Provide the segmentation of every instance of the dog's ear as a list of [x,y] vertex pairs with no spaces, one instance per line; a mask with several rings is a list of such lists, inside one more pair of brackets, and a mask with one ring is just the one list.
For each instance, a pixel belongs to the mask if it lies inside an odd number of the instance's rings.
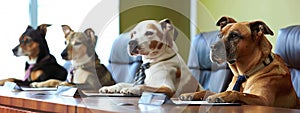
[[32,28],[29,24],[28,27],[27,26],[26,31],[33,29],[33,26]]
[[63,31],[65,35],[66,36],[70,34],[70,32],[75,32],[71,29],[72,28],[67,25],[61,25]]
[[[89,28],[85,30],[84,33],[87,37],[88,39],[89,40],[86,42],[92,43],[87,46],[90,48],[95,48],[97,40],[97,36],[95,34],[94,30],[90,28]],[[96,53],[95,52],[93,49],[88,49],[87,52],[88,55],[90,56]]]
[[264,22],[260,21],[254,21],[249,23],[249,26],[251,30],[251,35],[253,35],[254,39],[258,41],[259,45],[260,48],[263,53],[264,57],[265,56],[269,55],[272,49],[272,44],[267,40],[268,39],[264,37],[263,38],[264,34],[274,35],[274,33],[272,31]]
[[47,31],[47,27],[51,26],[51,24],[42,24],[38,26],[37,31],[38,29],[44,38],[45,36]]
[[96,46],[97,38],[98,38],[95,34],[94,30],[91,28],[89,28],[84,31],[84,32],[90,39],[93,44],[93,46]]
[[173,41],[175,41],[178,34],[178,32],[174,27],[171,21],[172,20],[166,19],[164,19],[159,22],[161,25],[163,31],[164,37],[166,39],[164,39],[168,45],[169,46],[172,48],[173,48]]
[[260,21],[252,21],[254,22],[250,22],[249,24],[252,34],[254,33],[258,36],[260,37],[261,36],[265,34],[268,34],[273,36],[274,34],[273,32],[264,22]]
[[162,27],[163,31],[171,31],[171,32],[173,35],[173,40],[175,41],[178,35],[178,32],[176,28],[175,29],[171,21],[172,20],[170,20],[167,18],[162,20],[161,19],[160,23]]
[[236,23],[236,19],[235,21],[233,18],[225,16],[221,17],[217,22],[216,25],[221,27],[219,28],[221,29],[227,25],[227,24],[232,23]]
[[32,26],[28,25],[25,31],[22,35],[23,36],[24,35],[28,32],[34,30]]

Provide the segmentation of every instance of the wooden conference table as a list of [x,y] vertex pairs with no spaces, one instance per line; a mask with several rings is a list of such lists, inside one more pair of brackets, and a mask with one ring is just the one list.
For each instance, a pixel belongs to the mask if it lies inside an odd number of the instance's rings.
[[[291,109],[271,107],[247,105],[235,106],[188,106],[186,105],[178,106],[171,104],[163,104],[162,106],[158,106],[138,104],[139,97],[90,97],[78,98],[58,95],[54,95],[55,91],[12,91],[4,88],[0,86],[0,113],[7,112],[49,112],[72,113],[82,113],[115,112],[137,113],[141,112],[154,113],[300,113],[300,109]],[[133,105],[120,105],[120,103],[130,103]]]

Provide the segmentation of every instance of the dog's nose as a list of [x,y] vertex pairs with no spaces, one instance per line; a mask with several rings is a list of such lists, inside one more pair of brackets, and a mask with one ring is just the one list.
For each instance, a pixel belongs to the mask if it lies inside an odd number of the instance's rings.
[[128,44],[130,45],[128,46],[135,47],[138,45],[138,41],[134,40],[131,40],[131,42],[130,40]]
[[65,48],[61,54],[61,56],[63,59],[67,59],[68,54],[66,49]]
[[17,47],[16,47],[12,49],[12,51],[14,54],[17,50]]
[[133,53],[136,54],[138,53],[138,49],[137,51],[138,47],[138,41],[134,40],[132,40],[128,42],[129,48],[130,53],[133,54]]
[[18,50],[19,46],[16,46],[16,47],[12,49],[12,53],[13,52],[15,56],[18,56],[17,52],[18,54]]

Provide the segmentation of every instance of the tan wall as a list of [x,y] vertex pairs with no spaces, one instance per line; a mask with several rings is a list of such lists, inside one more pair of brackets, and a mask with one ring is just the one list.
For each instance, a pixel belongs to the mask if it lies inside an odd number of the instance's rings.
[[272,44],[275,45],[278,32],[279,29],[286,27],[290,25],[300,24],[300,15],[299,10],[300,0],[198,0],[198,11],[197,15],[198,29],[197,33],[204,31],[208,31],[213,30],[218,28],[214,27],[215,23],[221,16],[225,15],[233,17],[238,21],[243,21],[262,20],[272,29],[275,34],[274,36],[268,36]]
[[[300,24],[300,17],[299,8],[300,0],[198,0],[195,6],[197,7],[196,16],[196,20],[197,24],[196,29],[196,33],[215,30],[219,29],[215,26],[215,22],[223,15],[230,16],[234,18],[238,21],[246,21],[261,20],[265,22],[273,31],[275,35],[273,36],[268,36],[272,44],[275,45],[278,32],[279,29],[291,25]],[[136,23],[142,20],[149,19],[162,19],[167,18],[171,19],[180,32],[179,38],[177,38],[176,42],[179,48],[179,52],[186,62],[188,57],[190,42],[190,0],[124,0],[120,0],[120,33],[127,31],[133,27]]]
[[179,35],[176,40],[177,45],[179,49],[179,52],[185,61],[187,60],[188,56],[189,49],[190,43],[189,36],[190,38],[190,22],[189,18],[190,14],[190,2],[185,0],[120,0],[120,33],[125,32],[131,30],[134,25],[143,20],[150,19],[161,20],[165,18],[169,18],[172,21],[179,32]]

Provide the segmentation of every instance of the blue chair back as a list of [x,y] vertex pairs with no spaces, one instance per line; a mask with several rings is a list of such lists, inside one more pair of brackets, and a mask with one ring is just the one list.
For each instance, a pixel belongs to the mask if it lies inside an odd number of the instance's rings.
[[188,64],[189,68],[193,75],[206,90],[209,90],[216,93],[221,92],[226,90],[231,80],[233,75],[229,68],[228,69],[227,63],[221,64],[216,64],[211,62],[210,57],[210,45],[211,45],[218,40],[218,37],[219,31],[212,31],[210,32],[204,32],[199,34],[192,38],[191,43],[190,51],[188,60]]
[[279,30],[277,40],[276,39],[275,53],[281,56],[288,66],[291,72],[291,76],[292,82],[298,96],[299,99],[300,97],[300,59],[298,55],[300,55],[300,25],[293,25],[295,26],[290,26]]
[[125,34],[121,34],[118,38],[116,38],[112,46],[110,55],[109,59],[109,63],[107,67],[108,69],[112,74],[113,78],[117,83],[121,82],[125,82],[129,83],[133,82],[133,79],[139,67],[142,63],[142,60],[140,56],[138,57],[132,57],[128,55],[127,48],[128,43],[130,39],[130,34],[128,33],[123,33]]

